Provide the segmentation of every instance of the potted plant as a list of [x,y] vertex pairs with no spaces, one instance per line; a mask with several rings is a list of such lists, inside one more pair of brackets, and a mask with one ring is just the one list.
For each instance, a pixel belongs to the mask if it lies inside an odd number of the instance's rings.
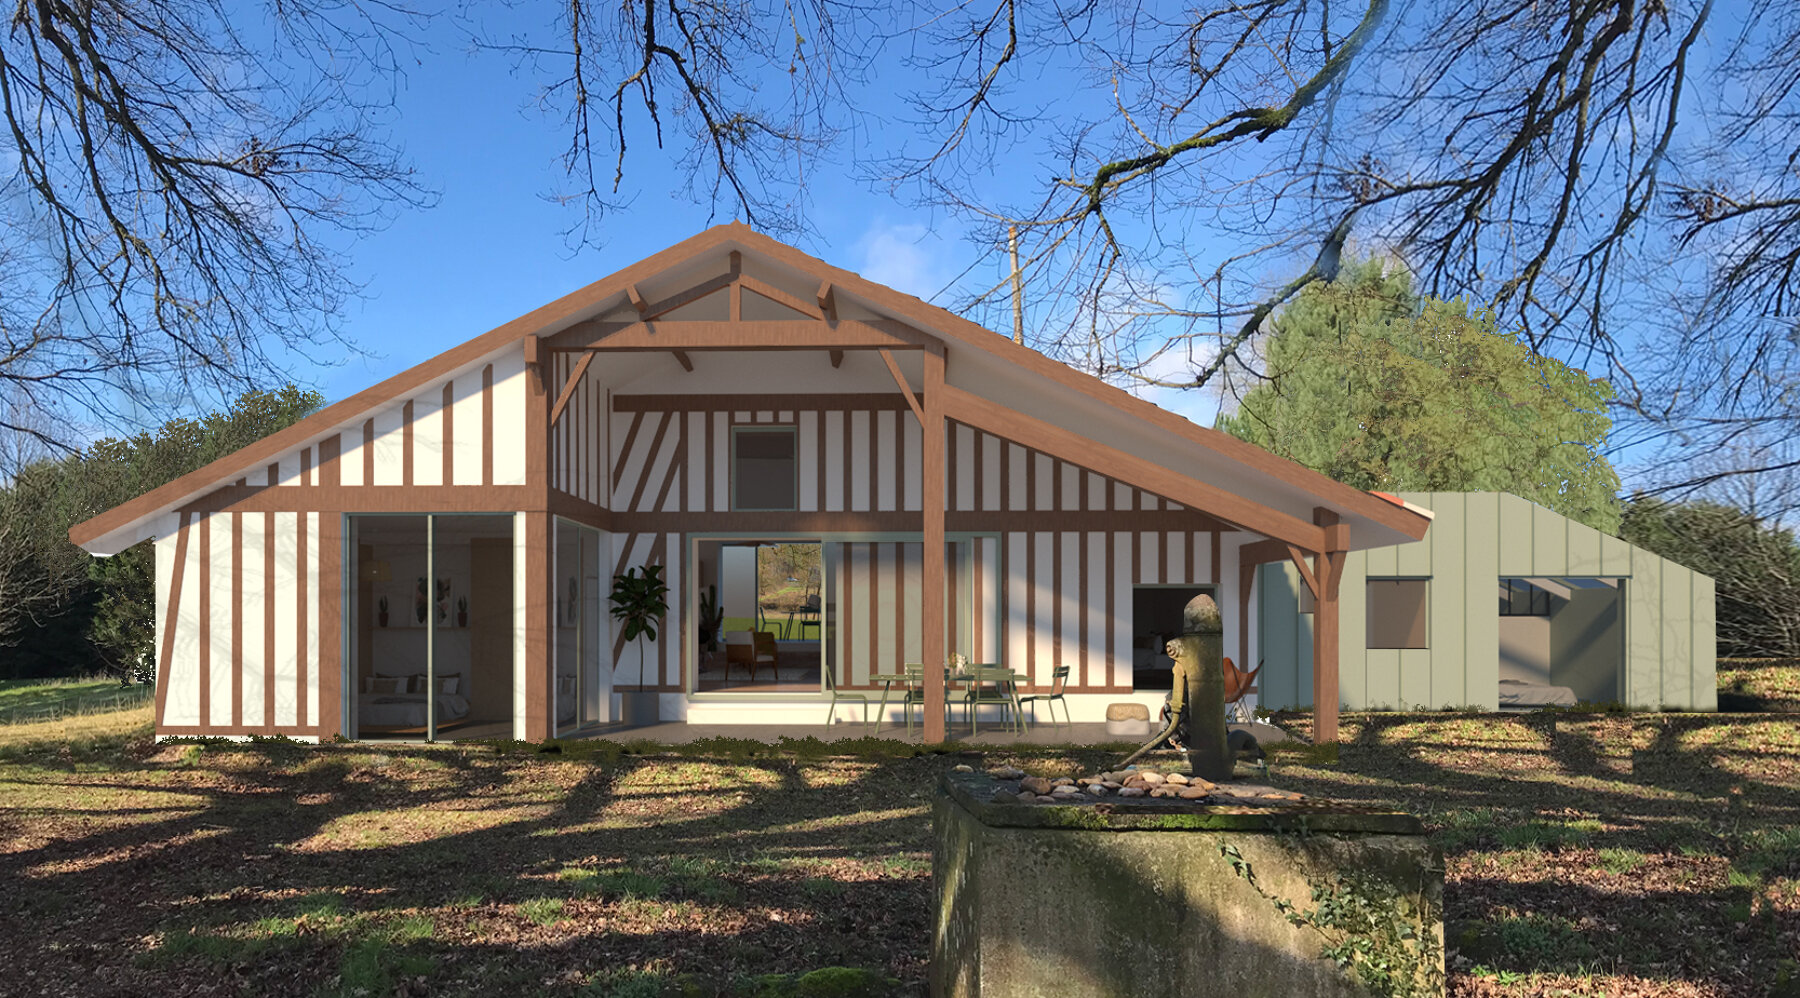
[[717,600],[716,585],[709,585],[707,591],[700,596],[698,637],[702,652],[717,652],[719,632],[723,619]]
[[387,628],[389,621],[389,602],[386,596],[379,597],[378,608],[378,614],[379,626],[383,628]]
[[457,627],[466,627],[468,623],[468,609],[467,598],[466,597],[459,597],[457,601]]
[[644,639],[656,640],[659,627],[668,610],[667,597],[668,587],[661,577],[662,565],[646,565],[642,569],[632,568],[614,577],[610,597],[611,615],[621,623],[623,640],[638,642],[638,681],[634,690],[621,692],[621,718],[628,727],[655,723],[659,718],[655,692],[644,691]]

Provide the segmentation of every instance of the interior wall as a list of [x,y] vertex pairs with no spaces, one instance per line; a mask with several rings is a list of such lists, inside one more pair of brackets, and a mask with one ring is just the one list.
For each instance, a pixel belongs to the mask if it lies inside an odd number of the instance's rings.
[[1499,649],[1499,677],[1500,681],[1513,680],[1541,685],[1551,685],[1551,618],[1538,616],[1499,616],[1498,621]]
[[1623,636],[1619,591],[1610,589],[1572,589],[1570,600],[1555,600],[1549,628],[1551,685],[1570,687],[1581,700],[1604,702],[1619,699],[1619,678],[1622,666]]

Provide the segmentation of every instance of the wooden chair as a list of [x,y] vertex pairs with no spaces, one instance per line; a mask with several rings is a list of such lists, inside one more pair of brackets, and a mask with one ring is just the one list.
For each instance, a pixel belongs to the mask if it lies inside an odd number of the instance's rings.
[[774,633],[767,630],[752,632],[755,662],[759,666],[767,664],[775,678],[779,680],[779,651]]
[[1053,723],[1056,723],[1055,706],[1061,704],[1064,714],[1063,725],[1070,722],[1069,710],[1065,700],[1066,682],[1070,672],[1070,667],[1066,665],[1058,665],[1053,668],[1053,680],[1051,693],[1029,695],[1019,698],[1021,705],[1031,704],[1033,722],[1035,719],[1035,702],[1046,702]]
[[833,723],[836,705],[841,701],[860,701],[863,711],[863,723],[866,729],[870,720],[868,714],[871,699],[866,694],[840,692],[835,685],[835,669],[827,668],[824,672],[825,688],[831,699],[828,711],[827,726]]
[[732,665],[736,664],[744,666],[751,681],[755,681],[758,666],[766,663],[773,669],[776,663],[772,636],[768,636],[767,651],[760,639],[762,632],[740,631],[726,632],[726,677],[728,681]]

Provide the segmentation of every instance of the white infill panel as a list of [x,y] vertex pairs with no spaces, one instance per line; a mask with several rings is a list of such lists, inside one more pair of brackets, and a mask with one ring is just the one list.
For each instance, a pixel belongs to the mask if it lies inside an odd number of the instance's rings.
[[1167,583],[1176,584],[1191,582],[1193,577],[1189,574],[1186,556],[1190,538],[1186,532],[1170,531],[1162,535],[1167,559],[1164,578]]
[[[1085,617],[1086,637],[1083,647],[1086,658],[1085,681],[1087,685],[1103,685],[1108,682],[1107,665],[1111,648],[1108,639],[1109,622],[1106,612],[1106,596],[1111,568],[1106,556],[1107,534],[1099,532],[1083,533],[1086,557],[1084,566],[1085,598],[1078,601]],[[1072,673],[1071,680],[1081,680],[1082,676]]]
[[1006,665],[1015,671],[1023,671],[1029,668],[1031,646],[1031,621],[1027,613],[1028,593],[1032,580],[1027,573],[1027,552],[1030,535],[1022,532],[1012,532],[1005,535],[1007,551],[1005,560],[1006,576],[1006,613],[1005,617]]
[[849,498],[849,510],[861,512],[871,510],[870,480],[871,446],[872,434],[870,424],[871,413],[865,409],[849,413],[850,454],[851,458],[851,494]]
[[231,565],[235,547],[231,528],[233,513],[216,513],[204,518],[210,533],[209,622],[209,639],[210,717],[204,722],[217,727],[231,724],[233,709],[233,666],[232,625],[234,614]]
[[269,591],[264,574],[266,534],[263,513],[252,513],[241,516],[243,598],[239,609],[243,616],[243,646],[240,650],[243,696],[243,722],[246,727],[257,727],[268,723],[264,713],[265,695],[265,594]]
[[[303,567],[308,597],[306,603],[306,705],[305,716],[310,724],[322,724],[319,712],[323,636],[320,629],[322,594],[320,572],[323,562],[320,535],[320,520],[322,513],[303,514],[307,535],[307,561]],[[340,640],[340,635],[333,635],[332,640]]]
[[297,697],[298,608],[296,597],[298,581],[297,562],[297,538],[298,516],[291,512],[276,512],[275,517],[275,623],[274,634],[275,666],[272,677],[275,684],[274,707],[274,722],[277,727],[290,727],[296,725],[298,704]]
[[493,403],[495,427],[494,438],[494,467],[495,485],[525,485],[525,457],[526,381],[522,353],[503,355],[495,360]]
[[396,402],[387,408],[373,414],[374,452],[373,484],[379,486],[397,486],[403,484],[404,434],[404,404]]
[[438,486],[446,484],[443,479],[443,412],[441,387],[433,386],[416,399],[414,413],[414,484],[422,486]]
[[1136,538],[1131,532],[1118,531],[1111,535],[1114,556],[1107,563],[1115,624],[1112,647],[1112,666],[1110,672],[1110,685],[1131,687],[1133,662],[1132,641],[1133,629],[1131,564],[1129,551]]

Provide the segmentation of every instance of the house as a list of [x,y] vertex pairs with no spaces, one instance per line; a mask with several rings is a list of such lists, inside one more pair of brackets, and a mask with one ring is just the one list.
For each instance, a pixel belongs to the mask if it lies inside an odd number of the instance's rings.
[[[1474,706],[1487,710],[1581,701],[1625,704],[1644,709],[1716,711],[1714,580],[1514,495],[1494,493],[1401,493],[1403,501],[1434,512],[1431,530],[1421,540],[1349,553],[1344,564],[1338,636],[1339,696],[1350,709]],[[1259,654],[1267,664],[1259,679],[1264,706],[1311,704],[1310,678],[1315,608],[1296,571],[1290,565],[1263,572],[1257,586]]]
[[[1027,692],[1051,690],[1060,664],[1075,719],[1098,719],[1113,701],[1160,702],[1158,650],[1192,594],[1211,592],[1224,610],[1226,646],[1244,663],[1259,655],[1250,597],[1258,565],[1289,563],[1317,598],[1316,631],[1333,635],[1346,556],[1424,538],[1432,514],[1417,505],[1356,490],[1153,406],[958,317],[731,223],[707,231],[475,338],[231,455],[72,528],[71,540],[99,556],[155,541],[158,735],[535,739],[584,731],[618,717],[622,697],[653,693],[662,720],[817,724],[827,716],[828,685],[879,699],[885,674],[958,654],[1023,672]],[[626,642],[606,611],[615,575],[655,564],[670,587],[670,613],[655,639]],[[1337,640],[1318,641],[1310,674],[1322,738],[1336,737]],[[756,634],[767,664],[699,631],[700,611],[716,602],[727,634]],[[942,673],[924,669],[924,735],[944,736]]]

